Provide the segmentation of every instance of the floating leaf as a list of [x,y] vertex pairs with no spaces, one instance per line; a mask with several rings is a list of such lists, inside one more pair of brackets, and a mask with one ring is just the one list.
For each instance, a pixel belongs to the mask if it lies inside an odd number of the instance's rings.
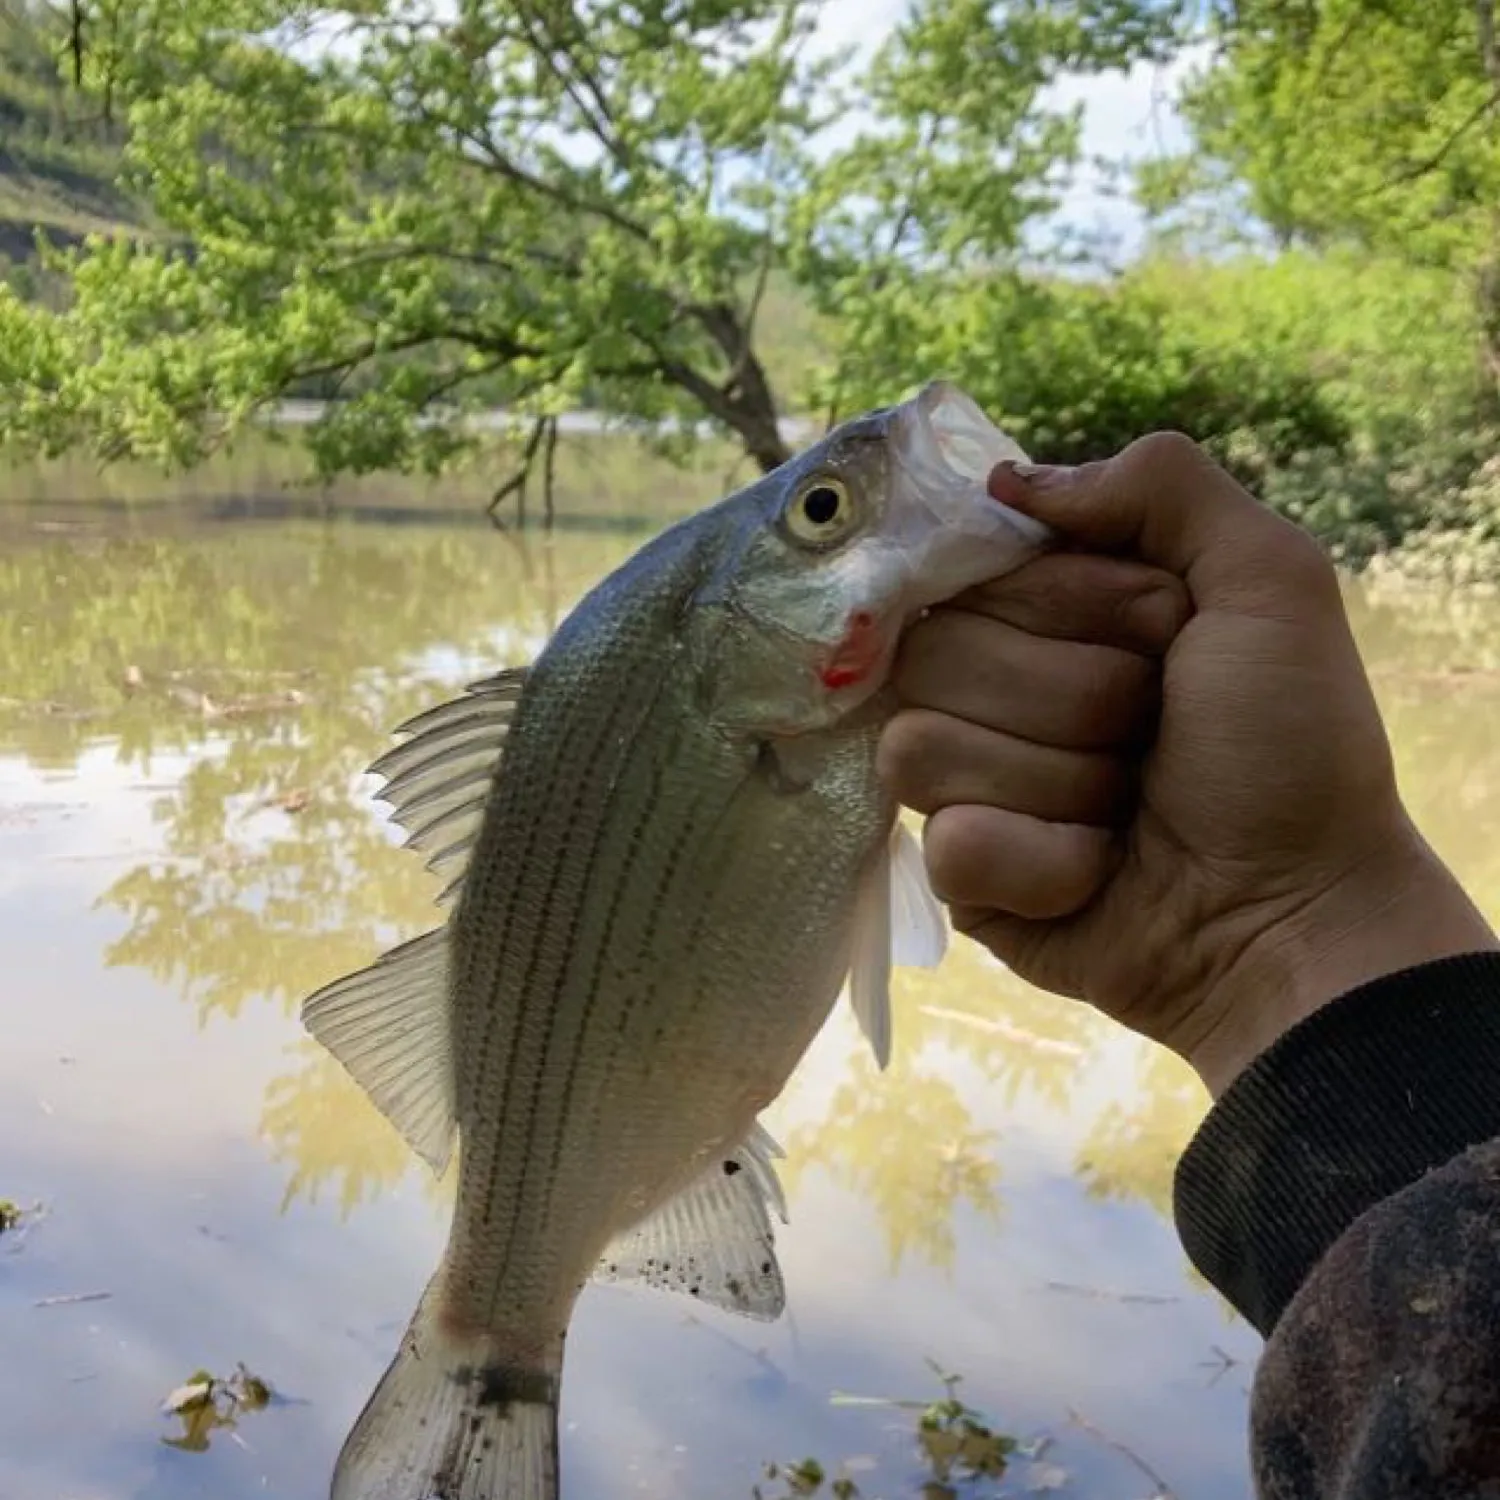
[[215,1383],[211,1376],[199,1375],[170,1392],[161,1406],[164,1412],[175,1414],[196,1410],[212,1403]]

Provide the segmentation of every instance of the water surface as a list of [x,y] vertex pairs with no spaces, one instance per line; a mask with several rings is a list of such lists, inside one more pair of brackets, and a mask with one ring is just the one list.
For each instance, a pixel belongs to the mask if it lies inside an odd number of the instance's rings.
[[[0,935],[5,1026],[0,1054],[0,1197],[45,1205],[43,1216],[0,1242],[0,1333],[9,1374],[0,1408],[0,1500],[322,1499],[335,1451],[395,1344],[444,1237],[447,1196],[293,1018],[304,993],[431,924],[435,881],[393,839],[361,773],[397,722],[478,674],[528,660],[572,601],[647,534],[649,513],[522,544],[457,521],[404,526],[399,515],[228,521],[182,505],[139,519],[119,511],[0,511]],[[1170,1227],[1171,1166],[1207,1104],[1186,1068],[1100,1019],[1027,988],[959,942],[940,971],[900,979],[894,1065],[881,1076],[840,1008],[768,1121],[784,1143],[792,1223],[779,1234],[790,1308],[777,1325],[747,1323],[666,1294],[611,1287],[586,1292],[571,1336],[562,1423],[568,1500],[632,1495],[747,1500],[765,1461],[815,1457],[872,1496],[917,1497],[924,1475],[904,1412],[831,1403],[832,1393],[925,1398],[941,1393],[927,1359],[965,1376],[962,1393],[1007,1433],[1051,1439],[1041,1471],[1017,1460],[1007,1493],[1048,1482],[1096,1500],[1141,1500],[1164,1483],[1182,1500],[1244,1497],[1243,1420],[1258,1340],[1189,1269]],[[1492,914],[1500,910],[1500,855],[1486,830],[1500,804],[1490,730],[1500,699],[1500,611],[1492,604],[1354,598],[1416,815]],[[187,1452],[159,1402],[200,1366],[226,1376],[243,1360],[280,1398]]]

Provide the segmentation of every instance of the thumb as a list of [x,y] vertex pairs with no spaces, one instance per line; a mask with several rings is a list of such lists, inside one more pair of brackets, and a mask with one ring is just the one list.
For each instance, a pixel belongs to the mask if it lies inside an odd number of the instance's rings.
[[1313,538],[1260,503],[1187,436],[1164,431],[1137,440],[1110,459],[1073,468],[1004,463],[992,472],[988,486],[996,499],[1054,528],[1065,540],[1085,550],[1129,555],[1183,578],[1200,608],[1286,601],[1288,591],[1307,586],[1307,567],[1332,572]]

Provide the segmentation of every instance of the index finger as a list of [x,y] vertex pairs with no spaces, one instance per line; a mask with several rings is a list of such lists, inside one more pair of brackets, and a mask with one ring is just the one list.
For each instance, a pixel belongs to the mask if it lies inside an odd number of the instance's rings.
[[1081,552],[1049,551],[1006,575],[966,591],[943,606],[988,616],[1036,636],[1118,648],[1149,656],[1163,656],[1193,611],[1186,585],[1169,572],[1136,561]]
[[1125,553],[1185,580],[1197,606],[1278,611],[1300,605],[1308,591],[1337,590],[1335,570],[1311,536],[1261,503],[1185,435],[1163,431],[1135,441],[1111,459],[1071,468],[1004,464],[991,473],[989,490],[997,499],[1053,527],[1068,541],[1104,552]]

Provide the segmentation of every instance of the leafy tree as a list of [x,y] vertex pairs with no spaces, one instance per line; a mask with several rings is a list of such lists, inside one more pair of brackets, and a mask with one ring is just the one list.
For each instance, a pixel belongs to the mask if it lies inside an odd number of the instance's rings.
[[[1106,67],[1152,44],[1156,26],[1104,0],[1066,11],[1037,0],[920,0],[863,77],[812,44],[820,0],[463,0],[455,7],[360,0],[325,7],[289,0],[144,0],[123,10],[110,55],[110,85],[129,123],[129,178],[149,208],[153,232],[133,239],[98,237],[57,261],[71,281],[68,308],[50,316],[0,291],[0,435],[52,451],[84,442],[109,458],[129,453],[189,464],[271,401],[298,392],[340,397],[310,437],[322,471],[438,470],[475,437],[466,409],[500,403],[533,420],[525,456],[549,465],[559,411],[586,403],[629,422],[709,422],[767,471],[788,457],[779,417],[802,392],[774,389],[757,323],[773,272],[825,315],[831,358],[817,392],[836,409],[842,382],[880,370],[887,399],[921,364],[917,314],[953,281],[1014,264],[1026,225],[1047,209],[1077,152],[1077,115],[1043,110],[1041,93],[1065,66]],[[857,105],[868,122],[848,139]]]
[[1386,0],[1376,7],[1361,0],[1244,0],[1211,11],[1212,59],[1186,88],[1182,103],[1198,145],[1194,158],[1156,167],[1144,186],[1146,202],[1161,211],[1203,189],[1243,189],[1243,204],[1283,245],[1354,246],[1421,268],[1446,270],[1479,311],[1478,343],[1491,384],[1500,381],[1500,58],[1491,0]]

